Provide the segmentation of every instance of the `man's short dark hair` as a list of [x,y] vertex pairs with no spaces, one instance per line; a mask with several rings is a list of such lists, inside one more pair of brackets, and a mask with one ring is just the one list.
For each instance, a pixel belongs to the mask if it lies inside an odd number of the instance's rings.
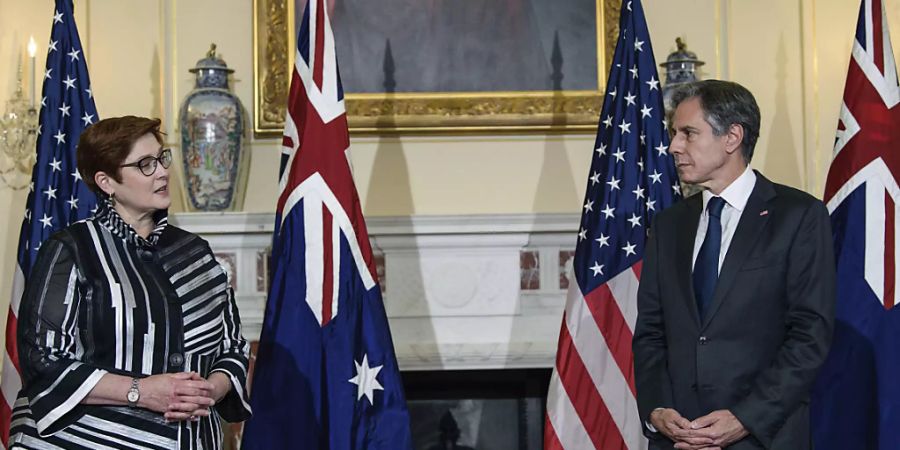
[[746,163],[750,163],[759,134],[760,126],[760,112],[756,100],[749,90],[737,83],[728,81],[716,80],[703,80],[680,87],[674,92],[671,98],[673,110],[681,103],[692,98],[698,98],[705,115],[706,122],[712,127],[713,133],[717,136],[721,136],[727,133],[731,125],[736,124],[742,126],[744,133],[742,144],[742,153]]

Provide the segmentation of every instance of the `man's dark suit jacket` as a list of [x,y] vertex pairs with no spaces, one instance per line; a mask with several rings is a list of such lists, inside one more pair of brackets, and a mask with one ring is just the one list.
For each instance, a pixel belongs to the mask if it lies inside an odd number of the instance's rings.
[[[728,448],[737,449],[805,450],[810,447],[808,396],[817,371],[827,355],[834,323],[835,269],[829,214],[822,202],[799,190],[773,183],[757,173],[757,182],[744,209],[722,266],[713,300],[703,321],[699,316],[692,284],[693,249],[702,207],[702,196],[697,194],[660,213],[650,231],[638,295],[639,312],[633,343],[637,400],[642,422],[657,408],[673,408],[690,421],[719,409],[730,409],[751,435]],[[672,448],[673,442],[645,427],[645,433],[656,448]]]

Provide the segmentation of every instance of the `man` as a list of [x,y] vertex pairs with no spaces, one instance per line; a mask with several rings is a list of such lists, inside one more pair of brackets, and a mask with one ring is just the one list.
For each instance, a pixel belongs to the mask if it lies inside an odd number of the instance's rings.
[[817,371],[826,357],[834,322],[835,269],[829,216],[822,202],[799,190],[773,183],[749,167],[760,128],[760,113],[754,97],[747,89],[733,82],[710,80],[687,85],[672,96],[675,109],[670,150],[682,181],[702,186],[706,190],[662,212],[651,230],[638,295],[638,317],[634,335],[635,374],[639,411],[652,448],[704,449],[708,448],[801,450],[810,448],[808,396]]

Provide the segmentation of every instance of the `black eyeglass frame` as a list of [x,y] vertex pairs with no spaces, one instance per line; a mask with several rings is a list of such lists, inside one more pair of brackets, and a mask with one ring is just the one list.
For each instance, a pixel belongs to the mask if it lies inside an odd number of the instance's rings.
[[163,148],[158,156],[146,156],[135,162],[120,165],[119,167],[135,167],[139,169],[142,174],[149,177],[155,173],[159,165],[162,165],[166,170],[170,167],[173,159],[171,148]]

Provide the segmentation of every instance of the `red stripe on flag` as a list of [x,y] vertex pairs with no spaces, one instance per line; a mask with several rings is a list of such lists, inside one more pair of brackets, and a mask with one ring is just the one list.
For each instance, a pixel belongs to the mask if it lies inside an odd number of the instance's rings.
[[6,339],[5,344],[7,353],[17,372],[21,374],[21,368],[19,362],[17,347],[17,318],[11,308],[9,309],[6,327]]
[[588,435],[597,449],[610,450],[628,450],[621,433],[611,415],[607,406],[592,380],[578,352],[573,343],[564,316],[559,342],[556,365],[561,382]]
[[2,425],[2,429],[0,429],[0,437],[5,448],[9,448],[8,444],[9,442],[9,435],[12,411],[6,399],[0,394],[0,417],[0,425]]
[[640,281],[642,270],[642,260],[640,260],[632,266],[632,269],[636,276],[639,281]]
[[323,214],[323,270],[324,274],[323,278],[322,301],[322,326],[327,325],[332,317],[332,304],[334,280],[333,275],[333,234],[332,225],[333,219],[331,214],[324,203],[322,206]]
[[543,450],[565,450],[556,434],[549,417],[549,413],[545,417],[545,425],[544,430],[545,430]]
[[884,269],[884,305],[885,309],[891,309],[895,304],[895,237],[895,204],[890,194],[885,190],[885,238]]
[[323,85],[324,53],[324,2],[321,0],[317,0],[316,19],[315,54],[313,65],[313,80],[316,86],[322,91]]
[[636,395],[632,347],[631,344],[633,335],[607,284],[603,284],[585,295],[585,301],[601,333],[604,337],[611,354],[626,380],[631,390],[632,395]]
[[873,57],[874,63],[880,72],[884,74],[884,59],[883,36],[882,9],[881,0],[872,0],[872,20],[873,48],[869,50]]

